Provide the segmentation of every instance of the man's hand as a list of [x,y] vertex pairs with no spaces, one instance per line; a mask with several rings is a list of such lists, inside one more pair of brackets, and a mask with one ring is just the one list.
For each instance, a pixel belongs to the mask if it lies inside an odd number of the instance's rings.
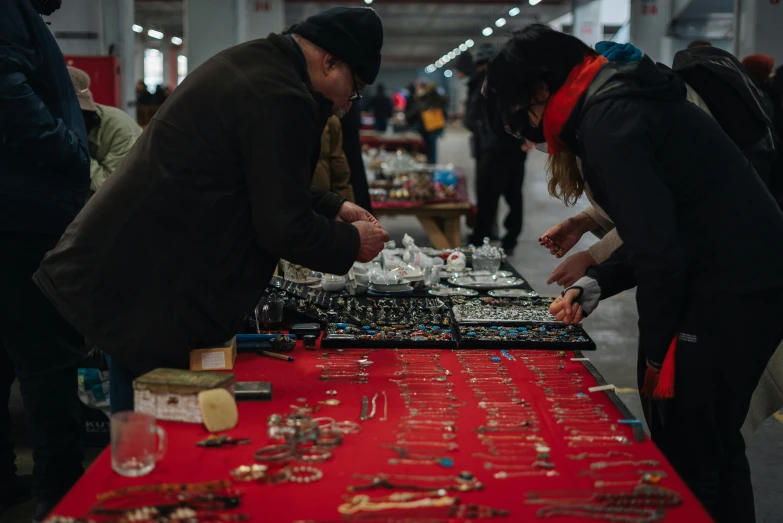
[[336,219],[345,223],[366,222],[372,223],[376,228],[383,229],[374,216],[360,206],[347,201],[345,201],[340,207]]
[[561,321],[567,324],[572,323],[580,323],[584,315],[581,305],[573,301],[581,292],[577,289],[567,290],[563,297],[556,298],[550,306],[550,313],[554,316],[556,320]]
[[389,239],[388,233],[378,226],[368,221],[358,221],[351,224],[358,229],[360,237],[360,246],[357,258],[357,261],[364,263],[372,261],[383,249],[384,245]]
[[578,279],[585,275],[586,270],[588,267],[597,263],[592,254],[588,251],[584,251],[574,254],[565,259],[553,272],[549,279],[547,280],[547,284],[551,284],[555,282],[559,285],[565,288],[572,286]]
[[541,245],[549,249],[551,254],[559,258],[563,257],[581,238],[584,233],[599,226],[594,220],[584,213],[578,215],[568,219],[553,227],[546,231],[538,241]]

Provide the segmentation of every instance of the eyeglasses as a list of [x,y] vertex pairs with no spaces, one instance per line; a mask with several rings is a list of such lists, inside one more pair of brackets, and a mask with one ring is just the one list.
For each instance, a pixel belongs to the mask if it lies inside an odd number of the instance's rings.
[[358,87],[358,86],[355,74],[351,70],[351,74],[353,85],[353,93],[349,96],[348,101],[351,102],[355,102],[362,99],[362,94]]

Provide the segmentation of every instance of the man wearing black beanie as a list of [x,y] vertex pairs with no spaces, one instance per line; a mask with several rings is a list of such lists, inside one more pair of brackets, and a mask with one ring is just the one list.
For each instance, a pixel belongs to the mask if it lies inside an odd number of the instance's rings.
[[328,117],[348,111],[364,86],[374,81],[380,68],[383,27],[377,14],[369,8],[335,8],[306,20],[287,35],[274,34],[227,49],[192,71],[161,107],[118,169],[70,225],[57,246],[47,255],[33,279],[71,324],[110,356],[112,411],[133,409],[131,378],[158,367],[188,368],[190,349],[215,345],[239,333],[244,316],[256,305],[280,258],[326,273],[346,274],[356,260],[367,262],[379,254],[388,235],[368,212],[333,193],[309,189],[318,158],[322,132]]

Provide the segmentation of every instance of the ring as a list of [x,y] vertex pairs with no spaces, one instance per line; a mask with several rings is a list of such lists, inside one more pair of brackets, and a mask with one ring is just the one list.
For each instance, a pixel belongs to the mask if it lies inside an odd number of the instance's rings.
[[341,445],[343,441],[343,432],[338,429],[329,429],[325,430],[321,430],[319,434],[315,440],[315,444],[319,446],[330,447],[335,447]]

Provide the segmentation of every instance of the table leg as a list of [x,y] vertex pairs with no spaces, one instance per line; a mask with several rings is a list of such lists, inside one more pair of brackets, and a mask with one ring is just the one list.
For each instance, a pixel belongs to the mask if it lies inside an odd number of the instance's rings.
[[439,249],[447,249],[452,247],[449,240],[442,229],[438,225],[434,219],[429,217],[418,216],[418,219],[429,238],[434,248]]
[[446,236],[452,248],[458,248],[461,244],[461,221],[460,216],[445,218],[444,221],[444,228]]

